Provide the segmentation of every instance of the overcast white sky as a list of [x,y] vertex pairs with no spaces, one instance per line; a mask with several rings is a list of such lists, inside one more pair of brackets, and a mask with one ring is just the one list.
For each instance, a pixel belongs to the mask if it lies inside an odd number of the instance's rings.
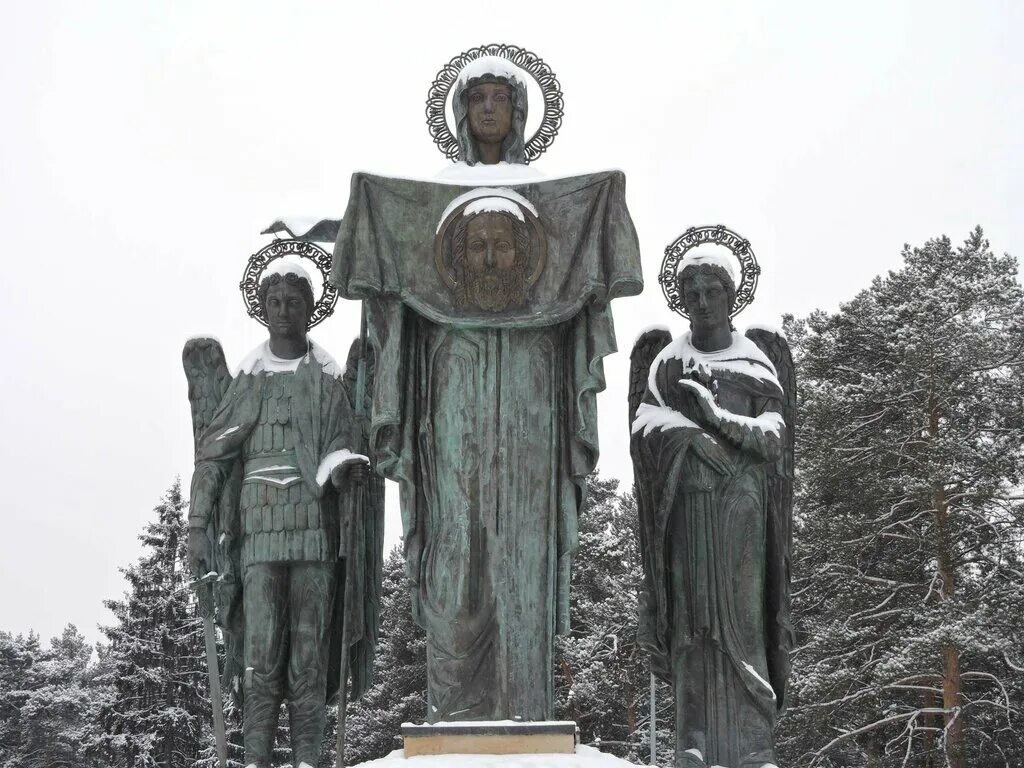
[[[690,225],[724,223],[750,239],[764,270],[756,303],[738,319],[738,325],[836,307],[878,273],[898,265],[901,246],[944,233],[959,241],[980,222],[997,250],[1023,255],[1024,7],[1019,3],[663,3],[379,3],[130,2],[5,2],[5,41],[0,50],[0,203],[6,277],[0,282],[2,494],[0,505],[0,629],[55,634],[71,620],[93,641],[109,616],[100,603],[124,590],[117,568],[137,558],[139,531],[176,473],[189,480],[192,444],[180,349],[186,336],[201,331],[220,336],[232,365],[262,338],[262,328],[245,316],[237,286],[248,255],[267,242],[258,232],[278,214],[342,215],[351,171],[362,169],[411,176],[433,176],[445,163],[425,131],[424,100],[436,70],[466,48],[490,42],[517,43],[541,55],[558,75],[565,94],[565,117],[558,140],[536,166],[550,176],[616,167],[628,174],[627,198],[640,238],[648,287],[643,296],[614,304],[620,352],[604,361],[610,388],[600,397],[603,474],[630,479],[624,398],[629,348],[638,330],[653,323],[683,324],[665,308],[655,279],[664,246]],[[342,359],[357,328],[355,305],[348,304],[313,334]]]

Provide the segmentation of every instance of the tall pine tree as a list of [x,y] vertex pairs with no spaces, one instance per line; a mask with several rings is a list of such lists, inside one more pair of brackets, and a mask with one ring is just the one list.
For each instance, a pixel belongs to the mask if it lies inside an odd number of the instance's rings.
[[351,704],[346,719],[346,764],[351,765],[385,756],[399,746],[396,742],[402,722],[424,722],[426,715],[426,642],[424,632],[413,620],[409,584],[405,572],[405,561],[400,547],[395,547],[384,561],[380,617],[380,631],[375,660],[375,683],[358,702]]
[[180,482],[176,480],[154,511],[155,519],[147,524],[140,538],[145,549],[136,564],[122,570],[129,587],[124,599],[104,601],[115,617],[115,623],[102,629],[109,641],[107,679],[116,693],[114,701],[103,710],[104,748],[114,766],[129,768],[182,768],[193,765],[209,735],[206,726],[210,716],[202,623],[198,617],[186,561],[187,531]]
[[794,662],[794,704],[783,726],[783,747],[790,764],[812,766],[1024,766],[1024,663],[1022,534],[1024,525],[1021,490],[1024,431],[1024,303],[1014,258],[994,256],[979,228],[958,248],[945,236],[903,251],[904,266],[875,281],[836,313],[816,312],[803,322],[787,324],[799,365],[801,392],[794,608],[802,637]]
[[[572,565],[570,601],[570,634],[556,639],[555,677],[556,683],[556,717],[577,721],[583,742],[629,760],[646,762],[650,747],[650,680],[648,656],[637,644],[638,615],[637,590],[642,577],[637,536],[638,519],[634,497],[617,493],[618,480],[599,478],[594,474],[588,480],[588,499],[579,519],[579,546]],[[660,718],[670,717],[671,703],[665,686],[659,686]],[[663,730],[658,743],[667,749],[671,735]]]
[[5,768],[81,768],[104,765],[97,751],[99,736],[98,713],[110,694],[96,677],[97,666],[91,662],[93,649],[70,623],[60,636],[53,638],[46,649],[41,649],[37,636],[30,634],[28,638],[0,633],[0,764]]

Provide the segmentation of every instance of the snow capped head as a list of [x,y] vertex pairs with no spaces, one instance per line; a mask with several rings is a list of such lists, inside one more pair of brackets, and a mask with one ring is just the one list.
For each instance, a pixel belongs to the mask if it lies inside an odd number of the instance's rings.
[[684,270],[689,266],[694,266],[709,265],[723,269],[731,283],[735,286],[736,280],[733,264],[733,259],[726,255],[711,251],[692,251],[685,256],[679,265],[678,274],[681,275]]
[[525,217],[521,208],[513,201],[505,197],[491,196],[478,198],[467,205],[463,210],[462,215],[467,217],[486,212],[502,213],[513,216],[525,224]]
[[[445,209],[438,223],[436,231],[440,232],[441,228],[452,212],[468,202],[464,215],[473,215],[484,210],[510,213],[523,221],[523,211],[527,211],[534,217],[538,216],[536,207],[522,195],[514,190],[506,187],[477,187],[456,197]],[[474,202],[484,198],[494,202],[484,204],[483,208],[470,210]]]
[[454,86],[452,104],[455,121],[455,132],[461,151],[460,159],[470,166],[480,163],[486,156],[480,146],[497,147],[501,150],[497,161],[524,165],[526,160],[527,74],[509,60],[496,56],[485,56],[473,60],[463,68]]
[[261,283],[272,275],[278,275],[283,277],[287,275],[295,275],[297,278],[305,280],[312,291],[312,281],[307,271],[299,264],[281,259],[277,259],[266,268],[261,277]]
[[486,78],[499,79],[509,83],[515,82],[525,86],[528,77],[524,71],[507,59],[497,56],[489,55],[480,57],[470,62],[460,71],[456,87],[464,87],[468,83]]
[[[315,306],[315,298],[313,293],[312,282],[306,270],[296,263],[278,259],[268,266],[261,276],[258,292],[260,304],[265,320],[267,319],[267,311],[266,304],[269,291],[274,286],[284,283],[297,288],[306,303],[307,314],[311,316]],[[308,324],[309,317],[305,320]]]

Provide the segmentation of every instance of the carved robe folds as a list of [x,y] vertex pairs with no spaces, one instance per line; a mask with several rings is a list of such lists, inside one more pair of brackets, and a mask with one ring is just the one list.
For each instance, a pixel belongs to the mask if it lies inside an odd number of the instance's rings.
[[471,188],[357,174],[335,251],[333,280],[344,297],[364,300],[368,339],[378,360],[372,412],[371,439],[381,473],[400,483],[407,565],[416,620],[426,629],[428,645],[428,720],[550,719],[552,703],[552,647],[554,632],[567,630],[569,567],[577,536],[577,515],[585,494],[585,478],[597,462],[596,393],[604,387],[602,358],[616,349],[609,302],[615,297],[640,293],[642,283],[636,235],[625,206],[623,174],[608,172],[515,186],[515,192],[537,209],[532,250],[543,236],[547,260],[534,272],[524,301],[496,312],[464,304],[440,270],[434,237],[450,203]]

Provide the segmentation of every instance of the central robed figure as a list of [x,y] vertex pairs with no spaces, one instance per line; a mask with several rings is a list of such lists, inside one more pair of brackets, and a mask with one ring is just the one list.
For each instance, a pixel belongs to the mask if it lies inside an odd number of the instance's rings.
[[625,204],[623,173],[605,172],[546,181],[525,165],[526,74],[503,58],[483,57],[466,66],[454,86],[454,111],[462,158],[439,183],[356,174],[334,254],[333,281],[343,297],[363,300],[368,342],[378,362],[371,416],[371,447],[378,472],[400,484],[405,548],[415,616],[427,635],[428,720],[550,719],[552,712],[552,654],[554,634],[567,631],[570,561],[577,542],[577,518],[598,453],[596,394],[604,388],[602,358],[616,350],[610,303],[615,297],[639,294],[642,284],[637,238]]

